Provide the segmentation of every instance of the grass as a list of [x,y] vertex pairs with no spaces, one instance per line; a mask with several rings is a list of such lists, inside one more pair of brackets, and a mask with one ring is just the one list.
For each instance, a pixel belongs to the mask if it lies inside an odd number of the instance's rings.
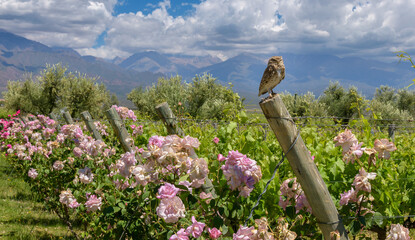
[[68,229],[55,214],[49,212],[44,210],[41,203],[34,201],[28,184],[18,177],[18,174],[14,173],[2,155],[0,157],[0,239],[58,239],[72,239],[71,234]]

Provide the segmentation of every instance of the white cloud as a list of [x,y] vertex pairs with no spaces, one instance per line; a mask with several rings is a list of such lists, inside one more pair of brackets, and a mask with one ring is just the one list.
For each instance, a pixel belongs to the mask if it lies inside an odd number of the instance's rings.
[[[160,1],[158,5],[153,5],[150,13],[137,12],[111,16],[116,0],[96,1],[69,0],[57,1],[38,0],[24,1],[12,1],[2,0],[0,4],[0,25],[13,32],[50,45],[54,45],[74,47],[82,53],[111,58],[116,54],[122,56],[145,50],[155,50],[168,53],[182,53],[199,55],[210,54],[228,58],[242,52],[249,52],[274,54],[280,52],[306,53],[310,52],[377,57],[390,55],[392,51],[399,50],[414,51],[415,29],[413,22],[415,22],[415,0],[380,0],[376,1],[342,0],[335,1],[327,0],[205,0],[198,4],[192,4],[194,11],[186,16],[174,17],[168,13],[171,7],[170,0]],[[92,48],[96,39],[106,29],[105,45],[96,49]]]
[[92,47],[98,35],[103,32],[112,19],[112,10],[116,3],[116,0],[93,1],[81,0],[61,0],[57,1],[49,0],[2,0],[0,3],[0,26],[9,31],[51,46],[61,46],[77,48],[82,47]]

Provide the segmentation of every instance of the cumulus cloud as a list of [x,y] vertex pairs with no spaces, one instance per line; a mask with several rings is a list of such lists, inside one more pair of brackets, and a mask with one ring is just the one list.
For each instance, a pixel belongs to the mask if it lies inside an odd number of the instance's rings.
[[45,0],[2,0],[0,3],[0,26],[5,29],[14,33],[50,46],[61,46],[77,48],[82,47],[92,47],[100,33],[104,31],[106,27],[112,20],[112,12],[117,0],[88,1],[86,0],[61,0],[57,1]]
[[106,43],[111,47],[130,53],[146,50],[155,50],[171,53],[206,54],[232,56],[241,52],[267,53],[286,52],[306,53],[315,52],[329,52],[339,55],[377,56],[387,54],[398,49],[412,50],[415,33],[413,13],[415,9],[415,2],[410,0],[395,1],[391,0],[373,1],[351,1],[347,0],[339,1],[324,0],[316,1],[295,0],[289,1],[281,0],[277,1],[261,0],[252,1],[240,0],[207,0],[194,5],[194,10],[192,14],[184,17],[172,17],[168,12],[170,1],[161,2],[151,13],[147,14],[140,12],[120,15],[115,18],[109,27]]
[[[205,0],[193,5],[193,10],[183,16],[173,16],[169,13],[172,7],[170,0],[161,1],[144,14],[142,11],[112,15],[116,0],[96,1],[71,0],[57,1],[38,0],[24,1],[13,1],[3,0],[0,4],[0,25],[6,26],[14,32],[50,45],[68,46],[73,47],[82,53],[111,58],[115,55],[124,56],[140,51],[153,50],[168,53],[182,53],[198,55],[209,54],[224,57],[230,57],[242,52],[263,53],[273,54],[280,52],[309,53],[329,53],[339,55],[353,55],[375,57],[388,55],[392,51],[401,50],[414,51],[415,31],[414,23],[415,2],[411,0],[383,0],[375,1],[343,0],[336,1],[328,0],[251,0]],[[92,48],[96,39],[105,30],[105,45],[97,48]]]

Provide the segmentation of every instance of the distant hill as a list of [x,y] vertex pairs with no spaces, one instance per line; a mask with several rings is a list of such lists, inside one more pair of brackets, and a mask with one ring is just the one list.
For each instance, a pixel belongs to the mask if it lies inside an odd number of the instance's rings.
[[132,69],[138,71],[148,71],[156,73],[160,73],[164,74],[168,76],[178,74],[186,77],[195,72],[200,68],[221,62],[219,58],[207,56],[201,57],[182,55],[177,54],[175,55],[166,55],[153,51],[147,51],[134,54],[117,65],[127,69]]
[[52,48],[37,42],[32,41],[0,29],[0,90],[5,92],[7,85],[7,81],[23,79],[25,73],[31,73],[38,74],[45,68],[46,64],[52,64],[61,63],[68,68],[69,71],[86,74],[91,77],[99,77],[97,81],[105,83],[108,89],[123,98],[128,93],[135,87],[152,85],[163,74],[146,71],[138,71],[126,69],[102,59],[91,56],[80,56],[75,50],[68,48]]
[[208,56],[190,56],[183,54],[164,54],[153,51],[149,51],[136,53],[125,59],[117,57],[111,60],[102,59],[91,56],[81,56],[71,48],[52,48],[5,31],[0,29],[0,90],[4,92],[8,80],[22,79],[24,73],[31,72],[38,74],[47,64],[63,63],[71,71],[77,71],[92,76],[100,76],[99,80],[107,85],[108,89],[123,98],[134,88],[140,86],[149,86],[162,76],[179,75],[183,76],[184,80],[189,81],[197,74],[210,73],[221,83],[225,85],[232,83],[234,89],[249,101],[256,103],[258,99],[257,94],[259,84],[268,59],[274,55],[282,55],[286,68],[286,78],[276,87],[275,92],[287,91],[294,93],[305,93],[310,90],[317,96],[321,94],[331,81],[339,81],[344,87],[355,86],[368,97],[372,96],[376,88],[383,84],[399,88],[409,85],[415,74],[408,64],[387,63],[355,57],[340,58],[333,55],[308,55],[281,53],[265,55],[244,53],[223,61],[216,57]]

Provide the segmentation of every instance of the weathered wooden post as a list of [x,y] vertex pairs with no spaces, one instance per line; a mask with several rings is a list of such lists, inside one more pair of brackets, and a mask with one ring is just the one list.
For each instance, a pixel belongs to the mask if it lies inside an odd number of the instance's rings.
[[55,113],[50,113],[50,115],[49,115],[51,119],[56,120],[54,121],[58,122],[58,119]]
[[123,121],[120,117],[116,110],[113,108],[111,108],[106,111],[106,115],[111,125],[114,130],[117,137],[123,148],[125,152],[129,152],[132,150],[132,146],[131,142],[127,141],[127,139],[131,139],[126,129]]
[[85,111],[81,113],[81,116],[86,125],[87,128],[90,133],[92,133],[93,136],[95,140],[99,140],[103,141],[102,137],[98,130],[96,128],[93,120],[92,117],[88,111]]
[[63,116],[65,120],[66,123],[68,124],[72,124],[74,123],[72,118],[69,112],[68,111],[64,111],[66,112],[63,112]]
[[395,134],[396,126],[395,124],[392,124],[388,125],[388,135],[390,139],[394,140]]
[[53,113],[49,113],[51,114],[49,115],[51,119],[53,119],[56,123],[56,128],[59,132],[61,128],[60,125],[59,121],[56,115],[56,114]]
[[24,122],[22,123],[25,123],[26,124],[29,120],[26,116],[23,116],[19,118]]
[[[185,135],[183,131],[180,127],[177,126],[177,121],[175,116],[169,106],[167,102],[164,102],[156,106],[156,110],[160,118],[161,118],[165,125],[169,134],[182,136],[183,137]],[[217,196],[215,190],[211,181],[208,177],[205,177],[205,183],[201,186],[202,190],[206,193],[211,193],[214,198],[218,197]],[[195,152],[194,156],[189,156],[193,158],[198,158],[198,157]]]
[[175,134],[180,136],[184,136],[184,132],[178,127],[176,118],[174,115],[167,102],[164,102],[156,106],[156,111],[158,115],[162,120],[167,129],[168,133],[171,134]]
[[33,115],[29,115],[27,118],[30,120],[28,121],[32,121],[36,120],[36,117]]
[[292,168],[297,178],[303,189],[309,203],[312,208],[313,214],[316,218],[319,226],[326,240],[330,239],[330,233],[337,230],[340,234],[342,239],[348,239],[347,233],[336,208],[332,200],[329,192],[316,166],[312,160],[310,154],[300,135],[291,150],[286,153],[297,137],[298,131],[295,124],[281,99],[278,94],[276,94],[263,100],[259,104],[267,120],[278,140]]
[[14,118],[13,121],[18,123],[23,126],[24,124],[24,122],[19,118]]

